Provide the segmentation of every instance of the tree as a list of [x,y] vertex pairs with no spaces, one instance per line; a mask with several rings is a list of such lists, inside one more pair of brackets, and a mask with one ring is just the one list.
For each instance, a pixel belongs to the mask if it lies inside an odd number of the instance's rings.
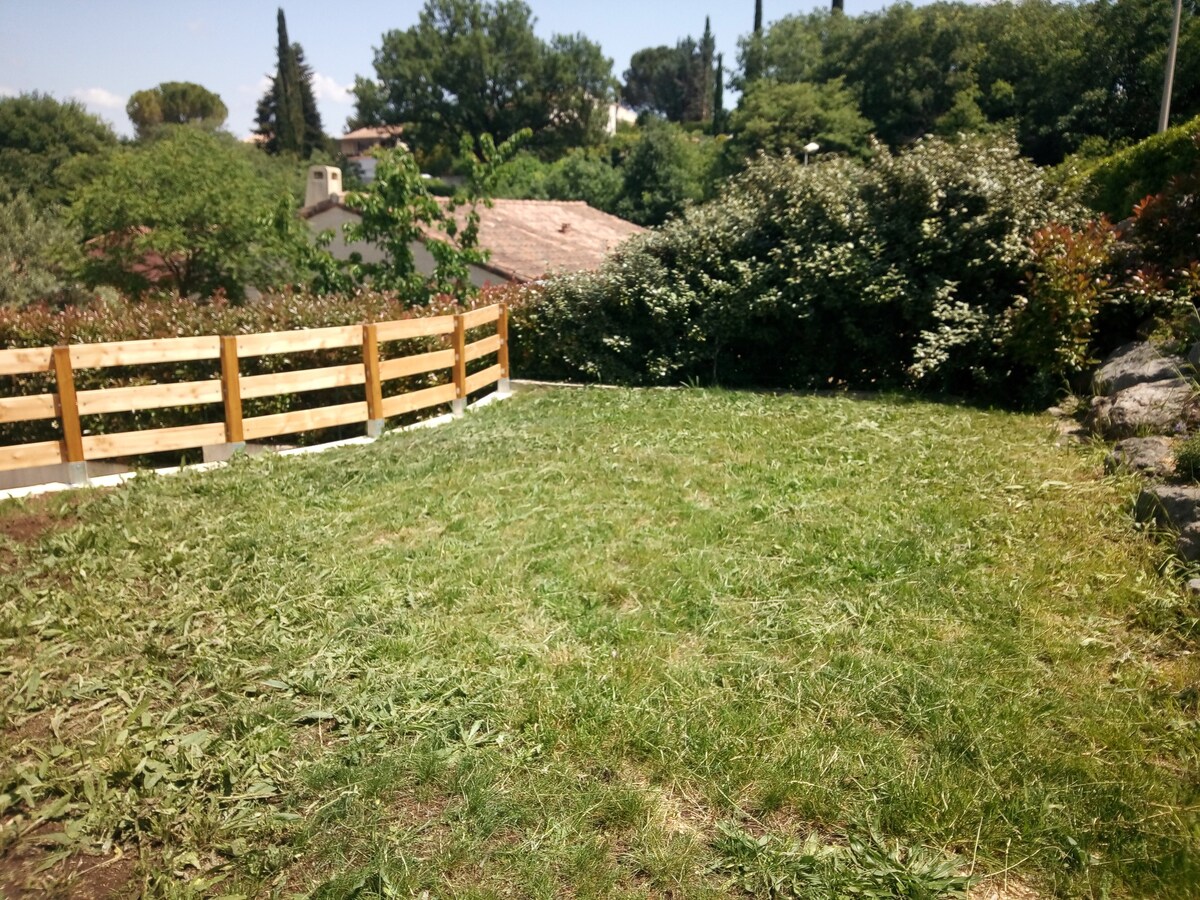
[[212,128],[219,128],[225,121],[228,111],[220,96],[202,86],[191,82],[164,82],[153,88],[136,92],[130,98],[126,107],[127,114],[134,125],[139,139],[149,138],[161,125],[201,125]]
[[291,281],[296,242],[303,238],[293,219],[291,198],[276,194],[256,172],[249,158],[253,152],[230,136],[191,128],[164,126],[157,140],[113,153],[104,173],[80,191],[70,212],[88,244],[83,274],[88,285],[111,284],[135,294],[163,286],[180,296],[205,296],[220,290],[237,299],[249,284],[263,289]]
[[715,65],[712,108],[713,112],[711,134],[719,134],[728,127],[728,117],[724,105],[724,75],[723,54],[717,54]]
[[312,71],[306,62],[301,44],[289,42],[283,9],[277,9],[277,67],[268,89],[258,103],[256,118],[256,133],[265,138],[264,149],[273,154],[287,153],[307,159],[316,151],[323,150],[327,140],[312,88]]
[[609,212],[615,212],[623,189],[623,179],[620,171],[594,152],[577,147],[553,164],[544,182],[544,192],[549,199],[570,200],[583,200],[594,208]]
[[581,36],[553,38],[549,45],[534,35],[532,11],[522,0],[427,0],[414,27],[386,32],[374,58],[375,79],[356,78],[356,109],[350,126],[404,124],[408,143],[421,152],[432,152],[438,147],[457,147],[464,136],[474,140],[479,152],[481,135],[490,134],[502,142],[523,129],[532,129],[534,146],[561,145],[555,132],[592,134],[592,114],[609,103],[615,91],[610,62],[596,45]]
[[[427,303],[439,294],[449,294],[461,300],[476,292],[470,278],[470,266],[485,262],[488,254],[478,246],[478,204],[489,202],[491,187],[500,166],[512,159],[531,133],[526,129],[497,147],[490,135],[482,134],[477,142],[464,136],[462,149],[469,162],[470,172],[465,190],[447,200],[438,199],[430,191],[414,157],[406,148],[375,149],[375,177],[365,190],[349,193],[345,201],[359,213],[359,221],[344,226],[348,241],[367,241],[385,252],[385,260],[379,263],[356,263],[358,277],[377,288],[398,291],[409,303]],[[420,273],[413,248],[421,244],[434,262],[433,273]],[[481,148],[477,157],[471,148],[477,144]]]
[[715,52],[715,39],[711,30],[710,19],[706,15],[704,32],[697,48],[697,53],[693,61],[693,69],[691,77],[691,93],[694,98],[694,121],[711,122],[713,114],[713,92]]
[[755,5],[753,29],[750,38],[744,42],[744,66],[745,80],[747,84],[761,77],[763,64],[762,60],[763,20],[762,0],[756,0]]
[[0,306],[22,306],[41,301],[67,300],[76,283],[72,273],[79,261],[79,242],[77,232],[54,211],[41,208],[25,193],[18,193],[9,201],[0,203],[0,286]]
[[625,71],[622,95],[625,102],[634,109],[656,113],[671,121],[683,121],[687,105],[687,62],[690,57],[682,42],[675,47],[661,46],[641,49],[632,55],[629,69]]
[[844,86],[840,78],[821,84],[806,82],[782,84],[767,80],[756,81],[749,89],[732,115],[731,125],[734,136],[730,149],[742,160],[759,150],[778,155],[787,151],[799,156],[807,143],[816,141],[824,152],[846,152],[860,156],[866,154],[872,129],[871,123],[859,114],[853,95]]
[[0,200],[9,199],[24,191],[37,205],[64,204],[73,190],[93,177],[106,154],[118,145],[117,137],[108,125],[88,112],[76,101],[61,102],[46,94],[32,93],[10,98],[0,98]]
[[571,148],[593,146],[602,141],[607,123],[607,101],[613,99],[614,85],[609,77],[603,94],[592,93],[602,80],[596,73],[611,72],[612,61],[604,56],[601,47],[580,34],[572,35],[555,35],[549,44],[543,66],[542,90],[555,100],[551,118],[552,127],[545,132],[538,143],[541,148],[552,150],[555,157]]
[[624,74],[623,97],[628,104],[637,109],[656,113],[673,122],[710,122],[713,116],[714,82],[722,77],[719,71],[715,71],[715,42],[708,18],[699,43],[689,36],[678,41],[674,48],[663,46],[642,49],[633,55],[630,67]]
[[651,120],[642,127],[639,139],[622,165],[623,193],[616,212],[623,217],[642,225],[657,225],[682,209],[687,202],[701,200],[705,193],[708,171],[712,163],[676,124]]

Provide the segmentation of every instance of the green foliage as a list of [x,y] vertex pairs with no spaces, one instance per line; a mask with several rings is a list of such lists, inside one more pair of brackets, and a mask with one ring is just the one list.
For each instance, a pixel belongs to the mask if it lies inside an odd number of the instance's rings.
[[1073,221],[1075,208],[1062,205],[1038,169],[1018,156],[1011,142],[966,139],[954,144],[932,138],[895,157],[882,149],[865,167],[843,158],[805,167],[793,159],[760,158],[730,183],[715,201],[689,209],[658,231],[630,241],[598,272],[550,280],[538,288],[535,300],[515,318],[523,336],[521,370],[543,375],[645,384],[697,379],[784,387],[914,385],[927,389],[1020,402],[1042,399],[1026,393],[1041,387],[1004,344],[1009,312],[1023,290],[1032,234],[1052,220]]
[[[360,214],[361,220],[346,226],[347,241],[368,241],[383,250],[387,258],[381,263],[361,263],[356,266],[362,278],[378,289],[395,291],[420,305],[443,293],[464,296],[474,292],[469,277],[469,264],[485,261],[485,254],[478,248],[475,234],[459,227],[452,203],[444,204],[430,192],[411,153],[402,148],[372,151],[376,161],[375,177],[366,189],[348,194],[345,201]],[[413,245],[422,245],[434,260],[434,271],[428,275],[419,271]]]
[[734,884],[750,895],[790,900],[840,900],[851,897],[869,900],[965,898],[974,879],[957,873],[955,860],[925,848],[911,848],[885,841],[873,827],[847,836],[845,844],[826,842],[818,832],[810,832],[803,842],[788,843],[769,833],[756,838],[731,821],[718,824],[718,837],[712,842],[719,859],[713,869],[731,876]]
[[130,98],[126,107],[126,111],[136,130],[139,139],[150,137],[163,125],[196,125],[209,128],[219,128],[225,121],[228,111],[220,96],[202,86],[191,82],[164,82],[153,88],[136,92]]
[[[1088,0],[1079,4],[1033,0],[995,3],[936,2],[916,7],[906,2],[854,17],[827,11],[783,17],[762,35],[742,40],[742,74],[734,81],[744,92],[761,77],[783,83],[825,83],[841,78],[858,103],[860,114],[876,126],[878,137],[895,148],[928,133],[953,134],[959,131],[1002,130],[1014,133],[1023,152],[1041,164],[1056,164],[1091,137],[1114,143],[1148,136],[1156,126],[1171,13],[1164,0]],[[1178,119],[1200,114],[1200,51],[1200,19],[1185,15],[1172,105]]]
[[79,241],[77,232],[63,220],[55,208],[39,209],[26,194],[19,193],[10,200],[0,203],[0,274],[0,306],[24,306],[38,301],[63,302],[74,298],[78,292],[73,273],[79,262]]
[[788,152],[801,156],[805,145],[813,141],[819,143],[822,152],[843,152],[861,156],[868,153],[872,124],[860,115],[854,98],[839,78],[823,83],[801,82],[784,84],[762,79],[752,84],[732,115],[731,129],[735,136],[727,147],[737,158],[746,159],[759,150],[776,155]]
[[1113,278],[1111,273],[1112,253],[1115,236],[1106,221],[1088,223],[1077,231],[1054,222],[1034,233],[1031,243],[1033,257],[1027,279],[1025,295],[1018,298],[1006,313],[1008,330],[1003,340],[1014,361],[1039,374],[1050,390],[1066,383],[1096,361],[1093,357],[1096,318],[1108,297]]
[[[1200,261],[1200,246],[1196,243],[1200,232],[1200,167],[1195,167],[1171,178],[1163,190],[1144,199],[1134,207],[1134,214],[1125,233],[1125,238],[1133,248],[1135,259],[1143,265],[1156,267],[1161,275],[1171,278]],[[1200,135],[1196,142],[1200,146]]]
[[495,196],[503,198],[520,199],[547,199],[545,183],[554,167],[542,161],[535,155],[529,152],[521,152],[507,163],[498,168],[493,186]]
[[532,11],[520,0],[427,0],[414,27],[386,32],[374,58],[375,79],[356,78],[354,125],[405,124],[407,141],[416,152],[430,152],[439,145],[457,147],[464,136],[476,141],[485,132],[501,142],[524,128],[534,131],[533,146],[562,150],[564,143],[598,139],[599,113],[615,94],[610,60],[604,57],[599,47],[582,36],[555,36],[548,44],[534,34]]
[[724,77],[716,66],[715,43],[707,17],[704,32],[699,42],[689,36],[678,41],[674,47],[660,46],[642,49],[633,54],[629,67],[623,74],[622,100],[635,109],[652,113],[674,122],[712,122],[717,97],[713,88]]
[[553,164],[547,173],[542,186],[547,199],[572,200],[583,200],[593,207],[608,212],[615,212],[618,207],[624,184],[620,169],[595,152],[578,147]]
[[712,172],[717,163],[716,144],[710,140],[690,136],[675,124],[650,119],[640,128],[638,138],[621,164],[622,196],[616,205],[616,214],[642,225],[657,225],[683,209],[686,203],[702,199],[713,179]]
[[[488,254],[478,246],[479,204],[488,202],[502,166],[510,163],[531,133],[522,130],[497,147],[489,134],[478,138],[479,156],[472,151],[476,143],[464,137],[462,151],[470,169],[466,188],[448,199],[440,199],[431,192],[412,154],[402,147],[372,151],[376,159],[375,177],[365,190],[348,193],[346,202],[359,213],[359,221],[346,226],[347,241],[367,241],[383,250],[387,258],[379,263],[358,263],[353,265],[354,278],[370,283],[376,289],[397,291],[415,304],[426,304],[439,295],[449,295],[461,300],[474,295],[477,290],[470,280],[470,266],[485,262]],[[433,272],[421,272],[413,248],[419,244],[433,262]]]
[[1130,216],[1138,202],[1149,195],[1162,192],[1173,178],[1200,169],[1200,116],[1117,152],[1086,169],[1071,181],[1081,189],[1083,199],[1092,207],[1118,221]]
[[553,163],[542,162],[531,153],[521,153],[497,168],[493,183],[494,196],[516,199],[584,200],[591,206],[645,225],[657,225],[686,205],[710,195],[721,170],[720,144],[707,136],[688,133],[678,125],[651,118],[640,127],[621,134],[603,151],[589,148],[575,148]]
[[71,216],[89,242],[82,273],[88,285],[108,284],[136,294],[153,288],[168,289],[180,296],[206,296],[220,291],[239,298],[250,284],[262,290],[291,282],[296,275],[294,260],[304,236],[293,215],[291,198],[277,193],[256,172],[251,160],[253,151],[230,136],[179,126],[164,128],[160,137],[149,144],[125,149],[113,154],[103,174],[77,193]]
[[30,93],[10,98],[0,98],[0,199],[11,199],[16,193],[26,193],[38,204],[60,204],[66,202],[73,191],[94,176],[105,155],[117,145],[116,135],[108,125],[88,112],[76,101],[59,102],[47,94]]
[[1194,481],[1200,481],[1200,435],[1193,434],[1178,445],[1174,452],[1174,463],[1175,473],[1182,478]]
[[329,140],[325,134],[312,87],[312,71],[306,62],[301,44],[289,42],[283,9],[277,10],[277,60],[276,71],[267,90],[258,103],[256,115],[256,133],[265,138],[264,149],[272,155],[285,154],[307,159],[320,152],[328,150]]

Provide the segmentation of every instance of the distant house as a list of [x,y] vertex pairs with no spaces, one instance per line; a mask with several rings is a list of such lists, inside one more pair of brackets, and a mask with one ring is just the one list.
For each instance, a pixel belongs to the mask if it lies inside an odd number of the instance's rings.
[[[491,253],[488,262],[472,267],[471,280],[477,286],[515,282],[531,282],[550,274],[595,269],[616,246],[630,236],[644,232],[644,228],[591,207],[582,201],[556,201],[495,199],[491,208],[480,206],[479,245]],[[335,235],[328,249],[336,258],[347,259],[355,252],[366,262],[380,262],[385,256],[378,247],[365,243],[347,244],[341,227],[360,218],[354,209],[345,204],[339,191],[329,191],[329,185],[340,184],[340,171],[333,167],[310,166],[305,208],[300,213],[315,234],[330,228]],[[432,273],[434,262],[422,244],[412,247],[419,271]]]
[[398,146],[407,147],[401,139],[404,127],[399,125],[361,127],[339,137],[339,151],[346,159],[354,164],[361,170],[363,179],[368,182],[374,179],[375,160],[367,154],[374,148],[379,146],[388,149]]
[[620,125],[635,125],[639,115],[631,108],[619,103],[610,103],[607,109],[606,133],[611,136],[615,135]]

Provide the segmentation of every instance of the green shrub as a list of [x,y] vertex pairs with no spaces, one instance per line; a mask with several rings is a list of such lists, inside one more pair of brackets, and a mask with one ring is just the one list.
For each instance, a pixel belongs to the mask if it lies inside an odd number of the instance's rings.
[[1010,314],[1033,256],[1030,239],[1051,220],[1076,221],[1080,210],[1061,202],[1038,168],[1020,158],[1013,143],[968,138],[954,144],[930,138],[897,156],[880,149],[866,166],[838,158],[805,167],[793,158],[758,158],[713,202],[692,208],[660,229],[626,243],[599,272],[548,280],[514,318],[520,372],[553,377],[644,383],[677,383],[685,379],[784,387],[915,385],[930,390],[1010,399],[1032,383],[1027,365],[1013,358],[1004,341]]
[[1195,481],[1200,479],[1200,435],[1193,435],[1184,441],[1176,448],[1174,456],[1176,474],[1184,478]]
[[18,193],[9,201],[0,201],[0,271],[5,274],[0,280],[0,306],[23,306],[42,300],[65,302],[75,299],[81,291],[72,273],[81,259],[78,233],[58,215],[55,207],[37,204],[26,193]]
[[1108,215],[1116,222],[1132,215],[1135,206],[1141,199],[1164,190],[1174,176],[1195,171],[1200,165],[1200,145],[1196,142],[1200,132],[1200,116],[1113,154],[1085,171],[1075,179],[1085,201],[1096,210]]
[[1007,331],[1004,341],[1014,361],[1037,373],[1048,391],[1080,373],[1093,362],[1092,352],[1096,317],[1107,298],[1113,280],[1110,272],[1112,248],[1115,238],[1112,230],[1103,219],[1076,230],[1055,222],[1035,232],[1031,242],[1033,260],[1026,278],[1026,293],[1017,298],[1006,314]]

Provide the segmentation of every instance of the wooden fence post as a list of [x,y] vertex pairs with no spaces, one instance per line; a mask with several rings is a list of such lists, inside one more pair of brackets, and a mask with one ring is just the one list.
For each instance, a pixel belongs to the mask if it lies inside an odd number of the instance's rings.
[[451,405],[452,415],[462,416],[466,406],[466,371],[465,342],[465,321],[463,315],[454,315],[453,348],[454,354],[453,379],[456,391],[456,398]]
[[88,479],[82,440],[82,431],[69,348],[61,345],[53,348],[53,360],[56,382],[59,417],[63,432],[67,472],[67,481],[71,484],[86,484]]
[[372,323],[363,325],[363,357],[367,411],[366,435],[374,439],[382,434],[384,426],[383,404],[378,343],[378,326]]
[[237,452],[245,450],[238,352],[238,338],[234,336],[220,336],[220,354],[221,380],[226,444],[215,453],[205,453],[205,460],[227,459]]
[[510,381],[510,369],[508,323],[508,303],[501,303],[497,323],[497,333],[500,339],[500,345],[498,350],[497,361],[500,367],[500,378],[497,384],[497,394],[507,394],[511,392]]

